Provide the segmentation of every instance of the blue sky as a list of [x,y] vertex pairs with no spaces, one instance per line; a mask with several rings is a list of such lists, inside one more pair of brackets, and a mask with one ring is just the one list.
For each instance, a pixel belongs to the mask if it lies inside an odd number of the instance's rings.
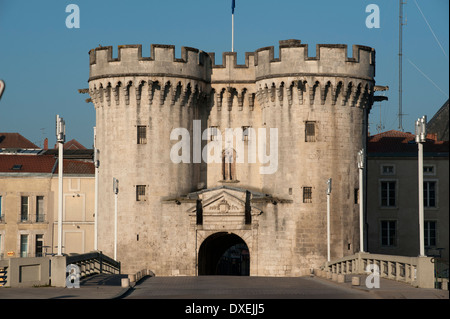
[[[113,55],[117,55],[117,44],[143,44],[143,55],[149,56],[150,44],[175,44],[177,57],[181,56],[181,45],[216,53],[216,63],[221,64],[222,52],[231,51],[231,0],[157,0],[137,1],[97,0],[93,1],[77,0],[66,1],[58,0],[29,1],[21,0],[0,0],[0,78],[6,82],[6,88],[0,103],[0,132],[18,132],[40,146],[46,136],[52,146],[55,142],[55,117],[57,113],[66,120],[66,140],[76,139],[87,147],[92,147],[95,113],[93,105],[83,102],[89,96],[80,94],[76,90],[88,87],[89,66],[88,51],[98,46],[114,46]],[[370,133],[377,133],[377,124],[382,123],[385,131],[398,128],[398,40],[399,0],[318,0],[314,1],[292,0],[236,0],[235,19],[235,48],[240,64],[244,61],[245,52],[252,52],[259,48],[273,45],[278,53],[278,40],[297,39],[309,45],[309,54],[315,56],[315,44],[328,43],[340,43],[349,45],[349,56],[353,44],[367,45],[376,49],[376,84],[389,86],[388,102],[375,103],[370,116]],[[410,0],[403,8],[408,24],[404,27],[403,46],[403,96],[403,130],[413,132],[415,120],[425,114],[430,119],[449,97],[449,0]],[[80,29],[68,29],[65,24],[67,4],[78,4],[80,11]],[[368,15],[365,11],[368,4],[377,4],[380,10],[380,28],[367,28],[365,22]]]

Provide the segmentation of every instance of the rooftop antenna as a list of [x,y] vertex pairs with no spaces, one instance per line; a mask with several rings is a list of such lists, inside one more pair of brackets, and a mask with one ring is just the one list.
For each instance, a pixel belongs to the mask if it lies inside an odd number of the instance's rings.
[[399,109],[398,114],[399,124],[398,129],[403,132],[404,131],[402,122],[403,116],[404,115],[402,109],[402,59],[403,55],[402,51],[403,33],[403,26],[406,25],[406,18],[404,23],[403,18],[403,5],[407,3],[406,0],[403,3],[403,0],[399,0],[399,55]]

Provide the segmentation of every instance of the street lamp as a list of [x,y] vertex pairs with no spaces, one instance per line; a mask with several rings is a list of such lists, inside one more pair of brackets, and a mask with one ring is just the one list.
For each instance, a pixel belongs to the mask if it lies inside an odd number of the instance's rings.
[[117,228],[118,210],[118,199],[119,187],[119,183],[118,179],[114,178],[113,179],[113,189],[115,196],[115,211],[114,230],[114,260],[117,260]]
[[360,252],[364,252],[364,233],[363,235],[364,229],[364,205],[363,201],[364,197],[363,184],[363,176],[364,166],[365,156],[364,151],[362,148],[358,153],[358,157],[359,179],[359,199],[360,231]]
[[419,207],[419,242],[420,252],[419,257],[425,257],[424,242],[424,209],[423,176],[423,145],[426,141],[426,130],[427,118],[428,117],[424,116],[418,119],[415,124],[416,143],[418,144],[418,169]]
[[332,180],[330,177],[327,181],[327,261],[330,262],[330,198],[332,187]]
[[99,151],[97,147],[96,138],[96,127],[94,127],[94,156],[95,178],[95,192],[94,223],[95,224],[94,231],[94,250],[98,250],[98,187],[99,183],[98,179],[99,167],[100,163],[99,158]]
[[63,147],[65,140],[65,122],[58,114],[56,117],[56,137],[58,145],[59,150],[58,161],[58,179],[59,185],[58,214],[58,256],[62,256],[62,230],[63,208]]

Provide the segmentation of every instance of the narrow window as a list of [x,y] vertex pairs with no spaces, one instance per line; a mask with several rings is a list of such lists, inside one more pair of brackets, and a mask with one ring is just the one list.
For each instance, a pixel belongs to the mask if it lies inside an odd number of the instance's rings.
[[20,236],[20,257],[27,257],[28,255],[28,236],[27,234],[23,234],[21,235]]
[[222,170],[223,180],[226,181],[232,181],[236,180],[235,171],[236,167],[235,169],[236,154],[234,150],[230,148],[223,151],[222,164]]
[[303,187],[303,203],[312,203],[312,187]]
[[430,175],[434,175],[434,166],[424,166],[423,169],[424,174]]
[[390,182],[382,182],[381,185],[381,206],[386,207],[395,207],[396,205],[396,194],[395,187],[396,182],[392,181],[388,181]]
[[354,204],[359,204],[359,190],[360,189],[356,188],[354,190]]
[[36,199],[36,222],[44,222],[44,196],[37,196]]
[[147,143],[146,130],[146,126],[137,126],[137,144],[145,144]]
[[424,207],[436,207],[436,182],[434,182],[426,181],[428,182],[424,182],[424,190],[423,188],[424,194]]
[[25,196],[22,196],[21,199],[21,221],[28,221],[29,207],[29,197]]
[[305,142],[314,142],[316,141],[315,122],[306,122],[305,127]]
[[214,141],[218,139],[218,127],[216,126],[210,126],[210,135],[211,133],[210,140],[213,141]]
[[36,235],[35,250],[35,257],[43,257],[43,236],[42,234],[38,234]]
[[3,222],[3,217],[4,219],[2,208],[2,196],[0,196],[0,223]]
[[136,201],[145,201],[146,199],[146,185],[136,185]]
[[250,129],[249,131],[250,126],[244,126],[242,127],[243,133],[242,137],[243,141],[248,141],[249,139]]
[[381,245],[384,246],[395,246],[396,244],[396,221],[381,221]]
[[427,247],[434,246],[436,246],[436,221],[425,221],[424,224],[424,237],[425,243],[423,244]]

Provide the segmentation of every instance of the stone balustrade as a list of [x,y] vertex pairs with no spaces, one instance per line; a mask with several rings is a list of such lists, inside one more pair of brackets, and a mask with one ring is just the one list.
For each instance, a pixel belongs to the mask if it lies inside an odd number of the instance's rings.
[[412,257],[388,255],[364,253],[358,253],[353,255],[344,257],[330,262],[325,263],[324,267],[316,272],[319,276],[339,281],[339,275],[360,274],[378,272],[380,277],[408,283],[419,288],[435,288],[435,283],[433,257]]

